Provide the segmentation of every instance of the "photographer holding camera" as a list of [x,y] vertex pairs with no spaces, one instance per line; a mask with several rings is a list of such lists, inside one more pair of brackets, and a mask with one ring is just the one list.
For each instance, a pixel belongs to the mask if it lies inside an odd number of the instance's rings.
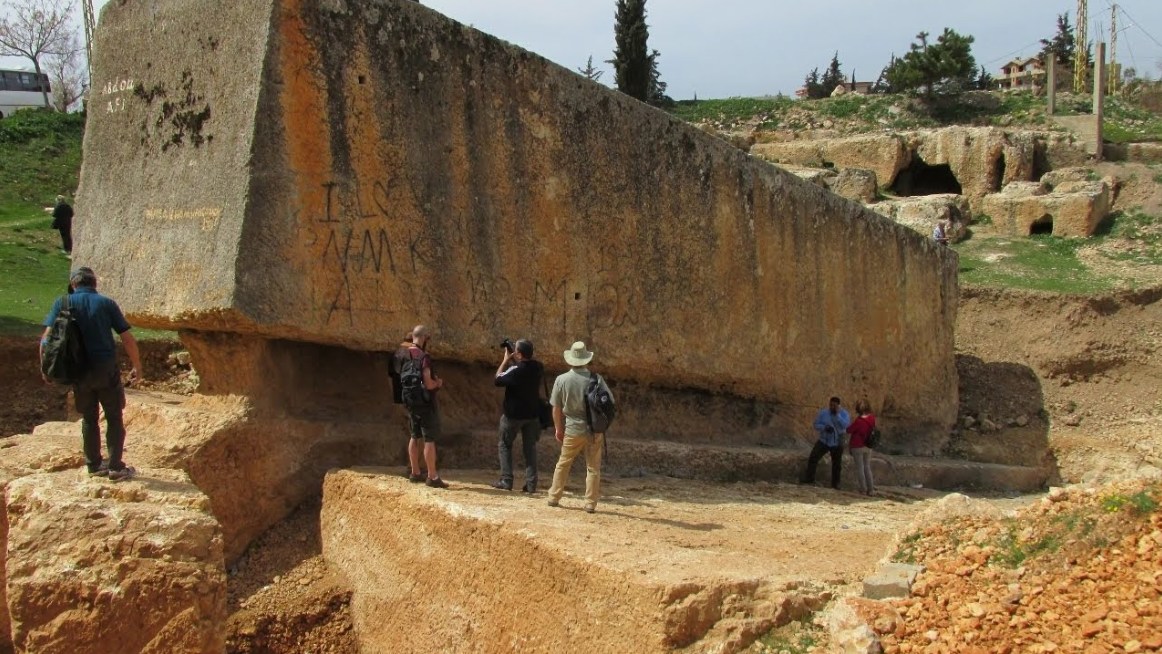
[[817,464],[825,453],[829,453],[831,458],[831,485],[834,490],[839,488],[841,470],[842,444],[842,436],[851,422],[849,414],[841,405],[840,397],[830,397],[829,407],[820,410],[812,425],[818,434],[818,439],[809,456],[806,469],[799,483],[814,484]]
[[502,414],[499,424],[499,440],[498,447],[501,476],[492,486],[497,489],[512,490],[513,482],[512,446],[519,432],[521,437],[523,454],[526,465],[525,481],[522,491],[528,493],[536,493],[538,477],[536,458],[536,448],[541,429],[538,415],[540,404],[539,389],[544,371],[543,365],[534,359],[534,349],[531,341],[523,339],[513,342],[506,338],[502,343],[504,354],[496,372],[495,385],[505,388]]

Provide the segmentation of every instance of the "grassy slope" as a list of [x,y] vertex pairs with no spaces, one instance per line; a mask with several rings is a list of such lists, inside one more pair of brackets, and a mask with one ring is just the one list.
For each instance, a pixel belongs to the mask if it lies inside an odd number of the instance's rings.
[[[670,111],[687,122],[709,124],[722,131],[730,131],[746,126],[759,130],[801,129],[826,120],[841,121],[845,134],[890,129],[902,130],[939,127],[956,124],[1053,129],[1044,111],[1045,99],[1025,92],[1001,93],[973,92],[926,108],[916,100],[898,95],[853,95],[805,101],[795,101],[785,97],[761,98],[738,98],[680,101]],[[1162,116],[1120,98],[1110,96],[1105,103],[1105,138],[1115,142],[1140,141],[1162,141]],[[1058,114],[1073,115],[1090,112],[1090,97],[1059,94]]]
[[52,205],[57,194],[72,196],[77,186],[80,166],[83,117],[75,114],[65,115],[39,111],[22,111],[0,121],[0,224],[0,333],[25,335],[37,332],[53,298],[63,293],[67,285],[69,259],[61,252],[59,234],[50,228],[52,218],[43,208]]

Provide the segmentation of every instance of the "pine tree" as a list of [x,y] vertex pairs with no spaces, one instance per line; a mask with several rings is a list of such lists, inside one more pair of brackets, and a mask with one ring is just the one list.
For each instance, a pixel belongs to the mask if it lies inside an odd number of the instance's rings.
[[614,66],[617,88],[624,93],[640,100],[646,101],[650,98],[651,80],[651,58],[647,44],[648,38],[648,28],[646,20],[645,0],[618,0],[615,16],[615,42],[614,59],[607,61]]
[[822,88],[818,68],[814,68],[805,78],[804,83],[804,87],[807,99],[815,99],[823,97]]
[[975,84],[976,63],[971,53],[972,36],[961,35],[946,27],[935,44],[929,44],[927,31],[919,33],[909,52],[894,61],[885,72],[885,76],[892,89],[897,92],[923,89],[925,98],[930,100],[937,94],[955,94]]
[[578,72],[590,80],[595,82],[599,81],[604,71],[597,69],[593,66],[593,57],[590,55],[584,68],[577,68]]
[[661,107],[666,107],[673,104],[673,99],[665,94],[667,83],[662,81],[658,65],[661,56],[659,50],[653,49],[650,55],[650,86],[648,96],[648,101],[650,105]]
[[830,97],[835,88],[843,84],[844,79],[838,58],[838,51],[833,56],[833,57],[826,72],[822,76],[820,84],[821,97]]
[[1053,55],[1059,65],[1072,66],[1074,56],[1076,49],[1076,43],[1074,29],[1069,23],[1068,13],[1057,15],[1057,33],[1050,39],[1041,39],[1040,42],[1043,47],[1041,53],[1042,58],[1047,64],[1049,55]]

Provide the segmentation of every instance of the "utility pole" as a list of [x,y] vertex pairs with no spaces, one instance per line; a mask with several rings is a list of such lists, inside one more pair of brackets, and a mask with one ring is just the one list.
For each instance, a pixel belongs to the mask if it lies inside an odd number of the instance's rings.
[[84,31],[86,54],[86,64],[89,78],[91,84],[92,76],[92,41],[96,20],[93,8],[92,0],[81,0],[83,13]]
[[1113,95],[1118,91],[1121,76],[1120,73],[1120,68],[1117,62],[1117,14],[1118,6],[1116,3],[1111,5],[1111,20],[1109,52],[1108,83],[1108,94]]
[[1087,8],[1087,0],[1078,0],[1075,30],[1075,48],[1073,64],[1073,92],[1079,95],[1086,92],[1086,84],[1088,69],[1088,44],[1087,27],[1088,23]]

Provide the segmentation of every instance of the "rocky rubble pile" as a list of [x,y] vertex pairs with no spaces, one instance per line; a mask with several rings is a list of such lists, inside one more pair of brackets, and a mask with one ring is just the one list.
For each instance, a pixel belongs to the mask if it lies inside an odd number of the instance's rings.
[[1162,483],[1134,481],[1097,488],[1054,489],[1041,501],[1000,520],[967,515],[924,528],[905,538],[895,558],[924,566],[908,598],[878,602],[859,600],[859,612],[876,633],[884,652],[1008,653],[1016,652],[1158,652],[1162,647]]

